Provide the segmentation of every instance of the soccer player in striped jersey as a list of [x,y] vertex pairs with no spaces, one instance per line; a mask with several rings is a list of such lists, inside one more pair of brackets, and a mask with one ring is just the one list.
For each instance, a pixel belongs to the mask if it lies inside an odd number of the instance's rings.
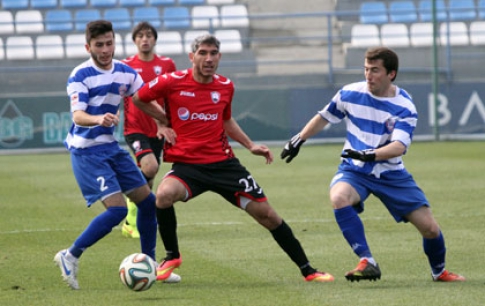
[[[180,201],[188,201],[208,191],[216,192],[233,205],[244,210],[271,233],[274,239],[298,267],[305,280],[311,282],[332,282],[334,277],[330,274],[318,271],[311,266],[301,245],[294,235],[291,229],[270,205],[263,191],[254,178],[235,156],[229,142],[228,137],[238,142],[253,154],[263,156],[267,163],[273,162],[273,155],[267,146],[254,143],[244,132],[233,118],[231,108],[234,91],[234,85],[231,80],[216,73],[221,55],[219,51],[220,41],[212,35],[202,35],[193,41],[189,57],[193,68],[160,76],[144,86],[133,98],[134,104],[162,122],[168,117],[169,125],[161,125],[159,130],[166,140],[163,152],[164,161],[173,163],[171,171],[166,174],[157,189],[157,218],[161,235],[167,255],[157,269],[157,280],[164,280],[182,263],[177,236],[177,221],[173,204]],[[153,99],[165,98],[166,116]]]
[[405,90],[393,84],[398,72],[398,55],[386,47],[378,47],[367,50],[364,63],[365,81],[347,85],[337,92],[333,99],[306,124],[304,128],[287,143],[281,153],[281,158],[289,162],[297,155],[302,144],[309,138],[322,130],[329,123],[336,124],[342,121],[346,123],[347,135],[341,156],[341,163],[330,184],[330,198],[337,223],[349,245],[360,260],[356,268],[346,273],[345,277],[351,281],[380,279],[381,271],[368,246],[362,222],[358,214],[364,211],[364,202],[371,193],[381,200],[397,222],[409,222],[414,225],[423,237],[423,247],[431,268],[432,280],[444,282],[466,281],[463,276],[445,270],[445,259],[446,251],[444,238],[439,226],[432,214],[425,195],[405,168],[402,158],[410,146],[418,116],[411,97]]
[[86,49],[91,58],[75,67],[68,79],[67,87],[73,123],[64,143],[70,152],[73,172],[88,207],[100,200],[107,210],[96,216],[69,248],[58,252],[55,256],[54,260],[61,270],[63,278],[72,289],[80,289],[77,278],[79,258],[83,252],[105,236],[126,217],[127,209],[123,193],[137,204],[139,210],[138,219],[142,252],[155,259],[157,224],[155,212],[155,197],[142,174],[128,152],[120,147],[114,135],[115,129],[119,122],[119,105],[123,98],[132,95],[145,83],[134,69],[113,58],[115,47],[114,32],[110,21],[98,20],[86,24]]
[[[124,132],[125,140],[135,156],[137,163],[141,170],[150,187],[152,187],[154,179],[159,170],[160,158],[164,140],[157,137],[157,126],[153,118],[143,112],[133,104],[130,97],[126,97],[124,101]],[[159,75],[175,71],[176,67],[174,61],[170,58],[156,54],[155,48],[158,36],[157,30],[148,22],[140,22],[132,29],[132,39],[137,48],[138,53],[122,61],[136,70],[145,82],[148,82],[155,78]],[[139,238],[139,234],[136,223],[137,213],[137,206],[128,199],[127,201],[128,213],[125,221],[122,227],[122,234],[127,237],[135,238]],[[163,98],[158,102],[163,107]]]

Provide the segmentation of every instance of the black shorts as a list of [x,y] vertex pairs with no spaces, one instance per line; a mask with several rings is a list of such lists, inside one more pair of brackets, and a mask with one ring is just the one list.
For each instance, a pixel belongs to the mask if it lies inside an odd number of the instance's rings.
[[186,187],[189,194],[187,200],[195,197],[207,191],[212,191],[220,195],[235,206],[240,207],[239,198],[243,196],[257,202],[263,202],[267,200],[262,188],[258,185],[256,181],[237,158],[232,158],[225,161],[207,164],[197,164],[175,163],[172,166],[172,170],[166,175],[178,178]]
[[143,134],[135,133],[136,134],[125,135],[125,140],[128,145],[135,156],[139,167],[140,165],[140,161],[145,155],[153,153],[159,165],[164,141],[157,138],[150,138]]

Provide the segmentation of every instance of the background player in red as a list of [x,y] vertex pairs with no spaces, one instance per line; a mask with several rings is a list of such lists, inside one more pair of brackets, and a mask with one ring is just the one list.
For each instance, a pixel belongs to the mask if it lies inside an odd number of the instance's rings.
[[[159,169],[161,152],[163,147],[163,139],[157,138],[157,126],[154,119],[133,105],[131,97],[127,97],[124,102],[124,130],[125,140],[135,156],[139,166],[151,189],[155,177]],[[123,62],[135,69],[142,78],[144,82],[148,82],[162,74],[175,71],[176,67],[174,61],[168,57],[157,55],[155,48],[158,36],[156,29],[149,22],[140,22],[132,29],[132,39],[138,50],[137,54],[127,58]],[[140,237],[136,224],[137,208],[135,204],[128,200],[128,213],[125,221],[122,227],[122,234],[127,237],[136,238]],[[159,105],[163,107],[163,99],[158,99]]]
[[[301,245],[294,235],[291,229],[270,205],[261,187],[235,156],[229,143],[228,136],[239,143],[253,154],[263,156],[268,164],[273,161],[273,155],[267,146],[253,143],[232,117],[231,106],[234,90],[233,83],[227,78],[216,73],[221,55],[219,51],[220,43],[215,36],[207,34],[194,39],[189,57],[193,68],[160,76],[145,85],[133,98],[134,104],[164,123],[169,118],[169,126],[160,125],[159,132],[167,139],[163,151],[164,161],[173,163],[171,171],[166,174],[157,189],[157,219],[160,233],[167,255],[157,269],[157,280],[165,280],[173,270],[181,265],[182,259],[179,250],[177,234],[177,222],[173,203],[180,201],[187,201],[207,191],[216,192],[235,206],[244,210],[259,223],[271,232],[272,236],[298,267],[306,281],[330,282],[334,279],[332,275],[318,271],[311,266]],[[165,98],[166,117],[153,99]]]

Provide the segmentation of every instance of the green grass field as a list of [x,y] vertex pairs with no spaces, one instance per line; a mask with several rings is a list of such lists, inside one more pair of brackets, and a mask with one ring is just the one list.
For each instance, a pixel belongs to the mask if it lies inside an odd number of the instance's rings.
[[[184,278],[180,284],[157,284],[148,291],[139,293],[131,292],[121,284],[117,272],[119,264],[124,257],[139,250],[138,240],[124,238],[118,228],[84,254],[80,261],[79,281],[82,290],[72,291],[62,282],[59,271],[52,261],[56,251],[69,246],[95,215],[103,211],[100,202],[87,209],[73,177],[68,154],[0,156],[0,305],[177,305],[289,305],[293,306],[320,305],[344,306],[353,305],[438,305],[485,306],[485,275],[484,271],[485,231],[485,162],[483,156],[484,142],[413,143],[405,159],[406,165],[430,200],[435,215],[443,230],[448,248],[447,267],[467,277],[466,283],[433,283],[420,237],[410,224],[396,224],[380,202],[371,197],[366,203],[366,211],[361,215],[366,228],[369,243],[383,273],[379,282],[347,282],[343,275],[357,264],[357,258],[344,240],[334,220],[328,197],[328,185],[337,167],[341,145],[306,145],[290,165],[277,158],[272,165],[265,165],[263,158],[250,155],[247,151],[236,149],[236,153],[264,189],[271,203],[293,229],[315,267],[333,274],[337,279],[332,283],[305,283],[297,268],[275,243],[270,234],[243,212],[234,208],[217,195],[207,193],[189,202],[176,204],[179,226],[179,239],[184,262],[178,272]],[[164,255],[160,239],[157,250],[158,258]],[[273,152],[278,157],[281,147],[273,147]],[[169,165],[163,165],[161,172],[165,172]]]

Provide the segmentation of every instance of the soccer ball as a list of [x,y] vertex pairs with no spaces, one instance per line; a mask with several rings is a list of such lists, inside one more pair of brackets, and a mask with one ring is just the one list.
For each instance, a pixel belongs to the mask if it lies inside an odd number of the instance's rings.
[[122,283],[128,288],[134,291],[144,291],[149,289],[156,281],[156,262],[152,258],[145,254],[141,253],[135,253],[126,257],[121,263],[119,269],[119,275]]

